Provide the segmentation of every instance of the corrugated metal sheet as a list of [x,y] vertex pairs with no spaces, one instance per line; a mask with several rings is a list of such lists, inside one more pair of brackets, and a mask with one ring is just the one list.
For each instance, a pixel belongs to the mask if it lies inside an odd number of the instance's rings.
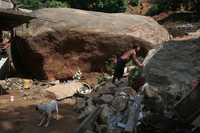
[[17,11],[10,9],[4,9],[0,8],[0,29],[4,30],[8,30],[12,29],[12,28],[28,22],[30,20],[34,18],[34,16],[32,16],[28,13],[25,13],[21,11]]

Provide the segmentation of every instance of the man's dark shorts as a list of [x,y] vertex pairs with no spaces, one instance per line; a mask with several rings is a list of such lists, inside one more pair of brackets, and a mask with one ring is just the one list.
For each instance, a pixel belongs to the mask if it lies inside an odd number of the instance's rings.
[[118,57],[117,62],[114,69],[114,76],[113,80],[115,80],[117,78],[119,80],[123,77],[125,65],[126,65],[127,61],[120,58],[119,59]]

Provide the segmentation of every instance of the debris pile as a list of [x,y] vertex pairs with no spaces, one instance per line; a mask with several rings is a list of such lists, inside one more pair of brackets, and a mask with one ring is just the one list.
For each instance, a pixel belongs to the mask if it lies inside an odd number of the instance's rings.
[[45,91],[45,89],[55,85],[59,83],[59,81],[43,81],[28,79],[19,78],[15,77],[17,78],[9,78],[4,80],[0,80],[0,95],[3,95],[5,92],[5,94],[10,91],[13,91],[20,94],[20,96],[24,99],[35,100],[47,98],[53,98],[53,95],[50,94]]
[[[126,130],[132,130],[133,127],[129,125],[134,121],[133,115],[132,117],[132,112],[138,112],[139,114],[140,106],[136,106],[141,104],[141,102],[142,96],[137,95],[135,91],[130,87],[128,87],[128,82],[125,78],[115,85],[110,82],[105,83],[101,85],[96,88],[94,93],[90,97],[78,98],[77,101],[76,110],[82,113],[80,114],[79,118],[80,120],[84,120],[83,122],[89,118],[90,116],[89,122],[91,118],[95,120],[90,124],[95,124],[97,129],[95,130],[98,130],[102,132],[104,131],[111,132],[116,132],[116,131],[120,132],[126,128]],[[83,131],[81,130],[88,128],[90,127],[83,128],[81,127],[75,132],[84,132],[88,130]],[[137,105],[132,101],[139,99]],[[138,114],[136,117],[140,116]],[[95,119],[92,117],[96,117]],[[86,123],[88,123],[87,120]],[[90,126],[92,125],[87,125]]]
[[14,90],[29,89],[33,89],[37,88],[40,89],[44,89],[54,85],[58,83],[55,81],[45,81],[33,80],[29,79],[17,78],[9,78],[5,80],[0,80],[0,84],[3,89],[8,90]]
[[128,80],[124,78],[120,81],[114,84],[110,81],[107,82],[98,86],[90,96],[77,97],[77,103],[75,108],[80,114],[79,119],[81,122],[80,127],[76,129],[75,133],[118,133],[129,132],[127,133],[137,132],[142,133],[146,132],[150,132],[175,133],[190,131],[191,132],[192,126],[188,123],[186,124],[182,122],[176,117],[174,109],[174,105],[177,101],[174,97],[167,92],[161,91],[157,88],[150,86],[146,83],[138,93],[131,87],[128,86]]
[[[181,102],[184,94],[178,93],[173,95],[167,90],[157,88],[146,83],[136,92],[132,87],[129,87],[129,81],[126,77],[113,84],[110,78],[102,82],[95,87],[91,93],[92,88],[89,85],[81,83],[77,84],[77,81],[60,83],[59,81],[41,81],[31,80],[16,78],[11,78],[9,79],[0,81],[0,85],[1,85],[3,89],[18,89],[24,99],[41,99],[48,96],[47,90],[52,89],[55,95],[60,96],[64,95],[63,99],[64,98],[76,98],[75,110],[80,113],[78,118],[81,123],[79,127],[75,130],[75,133],[124,133],[122,132],[131,133],[135,132],[140,133],[152,132],[159,133],[197,133],[193,131],[196,127],[196,124],[194,127],[191,122],[187,123],[181,120],[177,114],[178,113],[182,114],[187,113],[190,119],[190,113],[184,109],[191,105],[186,105],[188,100],[190,101],[193,100],[194,106],[192,104],[191,108],[195,108],[198,102],[198,97],[195,97],[196,101],[195,101],[192,93],[189,98],[190,99],[186,99],[180,104],[176,104]],[[27,92],[25,88],[29,88]],[[68,92],[70,88],[71,93]],[[183,112],[180,110],[185,110]],[[178,112],[175,110],[178,109]]]

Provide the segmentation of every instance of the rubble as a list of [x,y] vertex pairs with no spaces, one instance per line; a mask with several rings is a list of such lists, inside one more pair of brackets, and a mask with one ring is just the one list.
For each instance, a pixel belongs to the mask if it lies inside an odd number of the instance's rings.
[[[133,88],[128,86],[128,78],[123,78],[122,80],[117,82],[114,85],[111,80],[105,81],[97,85],[94,89],[89,86],[82,84],[83,89],[76,89],[72,94],[73,98],[75,98],[76,103],[74,108],[79,114],[78,119],[81,123],[79,127],[76,129],[75,133],[122,133],[124,132],[131,133],[135,132],[140,133],[150,132],[163,133],[178,133],[182,132],[187,133],[193,133],[192,130],[194,126],[190,123],[183,123],[175,111],[176,103],[180,102],[180,99],[171,94],[171,89],[167,90],[163,90],[157,87],[150,85],[147,82],[137,93]],[[25,84],[27,79],[13,78],[8,79],[0,81],[0,85],[4,88],[19,89],[21,96],[25,99],[40,99],[47,96],[46,89],[59,86],[69,84],[66,82],[61,84],[60,81],[44,81],[28,80],[28,88]],[[78,91],[83,92],[76,95],[73,93]],[[61,87],[62,90],[65,89]],[[89,93],[85,93],[88,91]],[[29,88],[31,89],[24,89]]]
[[57,80],[56,82],[50,81],[43,81],[35,80],[27,79],[19,78],[15,77],[17,78],[9,78],[4,80],[0,80],[0,85],[4,88],[2,89],[9,90],[14,90],[29,89],[33,89],[37,88],[44,89],[54,85],[57,84]]
[[[114,84],[110,80],[98,86],[92,94],[87,97],[81,98],[81,103],[84,103],[76,106],[81,114],[80,115],[79,120],[82,121],[80,126],[85,129],[78,132],[76,129],[76,133],[85,133],[89,132],[96,133],[122,133],[124,132],[131,133],[135,132],[140,133],[150,132],[174,133],[180,133],[179,131],[186,133],[192,132],[191,125],[190,123],[184,123],[180,120],[179,120],[174,111],[174,106],[179,100],[173,97],[169,92],[165,91],[161,91],[161,89],[157,88],[146,83],[138,92],[134,91],[131,87],[127,86],[128,80],[129,79],[125,78],[120,81]],[[101,112],[97,115],[95,115],[96,118],[91,122],[91,120],[88,122],[93,123],[88,127],[87,121],[95,111],[98,108],[102,108]]]
[[[127,87],[128,83],[127,79],[123,79],[115,84],[114,84],[110,81],[109,81],[102,85],[97,87],[93,93],[94,94],[87,99],[85,99],[85,106],[81,105],[80,106],[82,107],[77,107],[81,113],[80,117],[79,115],[79,119],[81,119],[86,118],[84,119],[84,123],[85,121],[96,108],[101,107],[102,109],[96,121],[93,121],[93,123],[96,123],[96,126],[93,126],[94,130],[89,130],[95,132],[105,132],[112,133],[121,132],[125,129],[123,127],[123,123],[125,123],[126,124],[129,112],[128,110],[130,97],[132,97],[136,96],[136,92],[130,87]],[[94,127],[98,127],[99,128],[94,128]]]
[[114,97],[113,96],[109,94],[104,94],[106,95],[102,95],[100,98],[100,100],[101,100],[105,103],[107,104],[111,103]]

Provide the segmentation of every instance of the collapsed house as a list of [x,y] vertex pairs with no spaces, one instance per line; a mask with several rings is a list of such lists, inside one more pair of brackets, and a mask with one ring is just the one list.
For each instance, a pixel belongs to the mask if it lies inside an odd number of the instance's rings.
[[[10,39],[9,43],[11,43],[12,39],[15,35],[15,30],[14,28],[25,23],[28,23],[31,19],[35,18],[34,17],[28,14],[21,11],[17,11],[10,9],[13,7],[11,3],[4,1],[0,1],[0,19],[1,17],[0,26],[0,40],[1,40],[0,44],[3,45],[3,38],[4,32],[10,33]],[[3,54],[3,52],[1,52],[0,59],[0,79],[4,79],[7,75],[9,70],[11,58],[12,58],[10,54]],[[10,48],[8,48],[8,53],[12,53],[10,51]],[[4,46],[1,46],[1,50],[2,48]]]

